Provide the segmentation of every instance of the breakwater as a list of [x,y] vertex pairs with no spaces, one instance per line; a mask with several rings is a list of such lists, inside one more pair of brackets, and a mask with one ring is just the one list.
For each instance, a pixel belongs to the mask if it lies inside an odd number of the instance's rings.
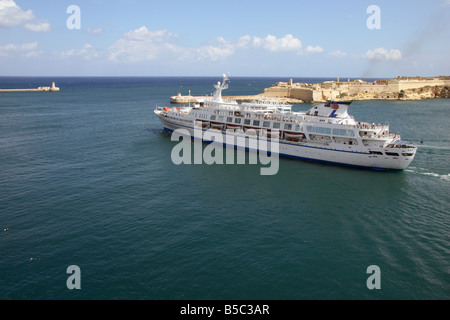
[[4,93],[21,92],[56,92],[60,91],[60,87],[56,87],[55,83],[53,82],[51,86],[41,87],[36,88],[14,89],[0,89],[0,93]]

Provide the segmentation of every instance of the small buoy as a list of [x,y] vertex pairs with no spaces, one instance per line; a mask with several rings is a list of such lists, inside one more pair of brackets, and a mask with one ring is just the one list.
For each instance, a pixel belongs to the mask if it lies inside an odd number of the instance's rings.
[[5,228],[4,231],[9,231],[9,228]]

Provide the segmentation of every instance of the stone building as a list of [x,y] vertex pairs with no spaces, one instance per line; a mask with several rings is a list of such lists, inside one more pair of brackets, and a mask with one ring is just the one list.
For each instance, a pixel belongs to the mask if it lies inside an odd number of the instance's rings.
[[344,82],[339,81],[339,77],[336,81],[327,81],[319,84],[301,83],[293,83],[292,79],[287,82],[279,82],[273,86],[264,90],[264,96],[275,98],[289,98],[301,100],[305,102],[319,102],[333,100],[356,100],[379,99],[417,99],[434,98],[441,92],[448,92],[448,88],[450,84],[450,77],[438,77],[430,78],[418,77],[412,78],[402,77],[398,77],[394,79],[378,80],[372,82],[368,82],[361,80],[348,80]]

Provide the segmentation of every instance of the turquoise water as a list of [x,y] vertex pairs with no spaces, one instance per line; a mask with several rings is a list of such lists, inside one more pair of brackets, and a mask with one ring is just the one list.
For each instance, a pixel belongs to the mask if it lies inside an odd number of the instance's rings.
[[[287,299],[450,299],[450,138],[448,126],[450,102],[446,99],[407,102],[387,101],[354,101],[349,111],[358,121],[389,122],[392,132],[400,133],[403,139],[419,145],[419,151],[411,166],[403,172],[381,172],[282,158],[278,173],[273,176],[260,176],[260,165],[174,165],[170,159],[173,143],[153,113],[155,106],[169,105],[169,97],[178,93],[198,95],[211,93],[217,78],[0,78],[0,88],[49,86],[52,80],[62,89],[59,93],[0,93],[0,299]],[[228,95],[254,94],[283,79],[259,78],[232,78]],[[81,270],[81,290],[68,290],[66,268],[76,264]],[[369,275],[365,272],[370,265],[379,265],[381,290],[368,290],[366,283]],[[310,104],[294,105],[294,110],[308,110]],[[320,81],[324,79],[294,79],[294,81]]]

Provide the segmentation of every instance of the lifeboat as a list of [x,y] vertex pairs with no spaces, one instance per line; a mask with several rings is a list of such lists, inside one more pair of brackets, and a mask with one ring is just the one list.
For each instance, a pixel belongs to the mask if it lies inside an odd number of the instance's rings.
[[209,121],[203,121],[202,119],[201,124],[203,128],[205,128],[209,126]]
[[304,139],[305,137],[306,136],[302,133],[292,132],[286,132],[284,133],[286,140],[293,141],[299,141]]
[[239,125],[235,125],[227,124],[227,129],[232,131],[241,129],[241,126]]
[[209,125],[209,121],[199,120],[200,119],[196,120],[196,125],[198,126],[202,126],[200,127],[205,128]]
[[259,129],[257,129],[250,127],[244,127],[245,134],[251,136],[257,136],[257,131],[258,133]]
[[280,133],[279,131],[263,130],[263,136],[266,136],[271,139],[278,138],[280,137]]
[[222,130],[223,130],[224,126],[224,124],[222,123],[211,122],[211,124],[210,122],[211,128]]

